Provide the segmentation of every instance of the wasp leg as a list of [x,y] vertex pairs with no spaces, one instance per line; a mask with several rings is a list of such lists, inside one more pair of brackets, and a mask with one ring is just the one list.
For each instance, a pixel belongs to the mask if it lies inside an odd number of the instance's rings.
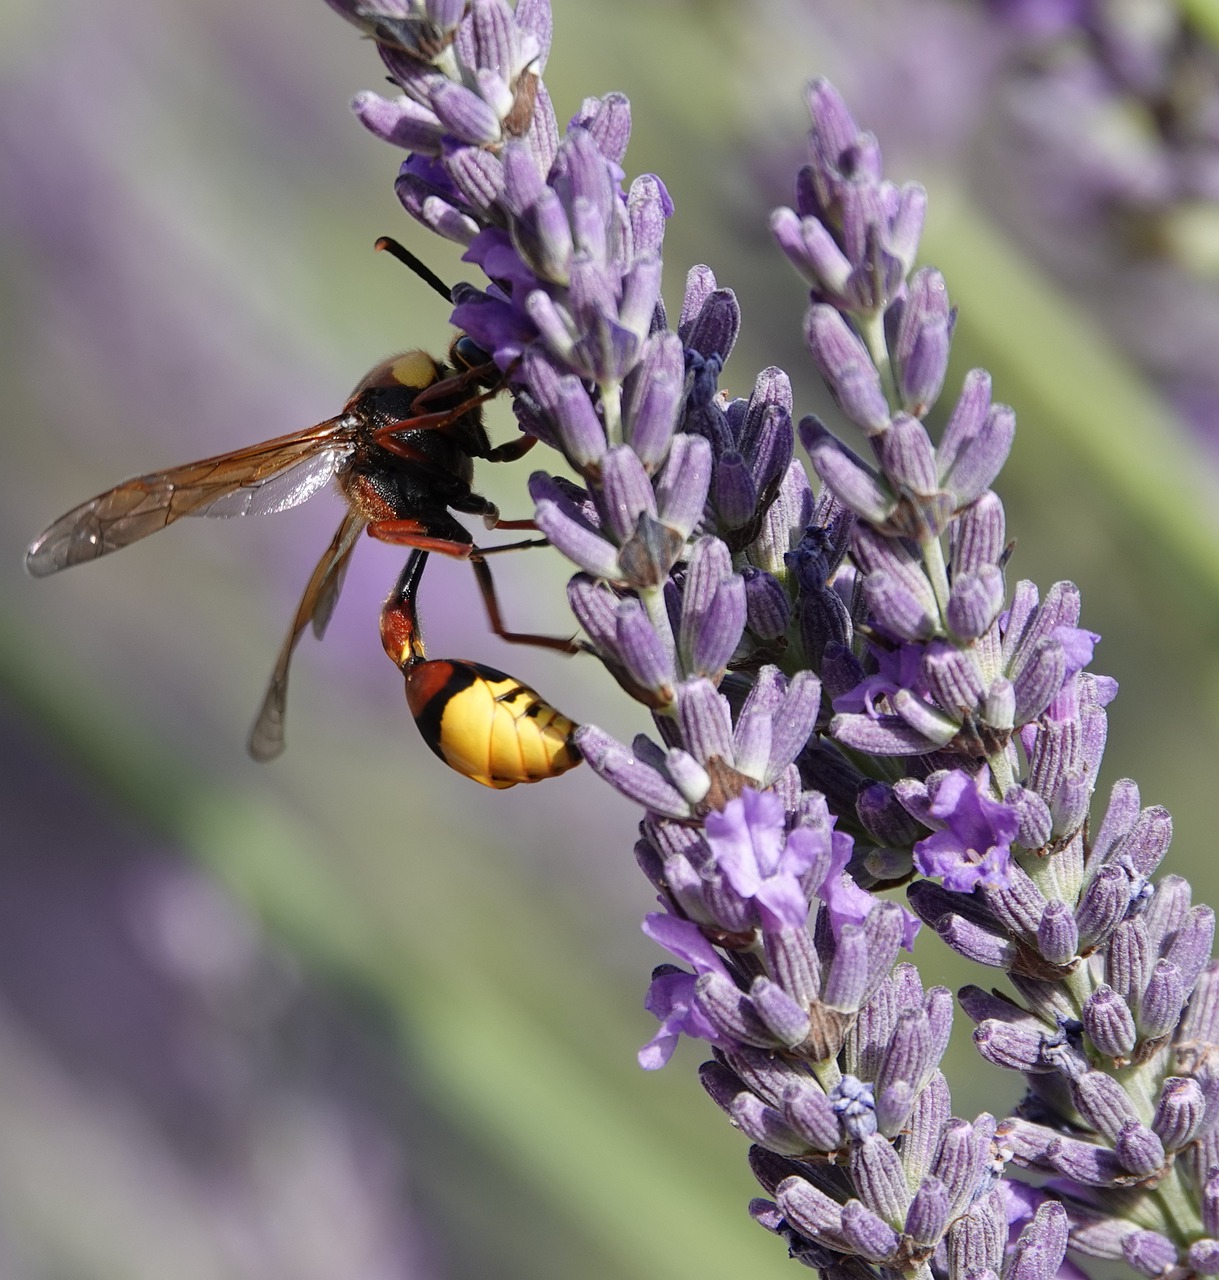
[[[508,643],[529,645],[555,650],[569,654],[581,651],[582,646],[573,638],[563,638],[530,633],[511,632],[504,623],[490,567],[483,558],[486,553],[480,550],[473,553],[471,560],[491,629],[499,637]],[[508,547],[496,547],[493,551],[512,549]],[[536,545],[530,542],[513,546]]]
[[506,442],[492,448],[484,455],[487,460],[494,462],[509,462],[517,460],[530,451],[537,444],[537,438],[529,435],[522,435],[514,439]]
[[466,542],[457,537],[438,534],[426,523],[417,519],[401,518],[373,521],[368,527],[368,534],[380,541],[396,545],[406,546],[422,551],[432,551],[460,559],[469,559],[475,548],[466,533]]
[[[419,459],[418,452],[398,438],[401,432],[421,430],[442,431],[457,424],[473,410],[499,394],[500,386],[469,397],[453,407],[428,413],[412,414],[409,419],[378,428],[372,432],[373,442],[398,456],[414,461]],[[419,392],[414,399],[414,407],[425,406],[454,392],[464,390],[466,384],[477,370],[470,371],[435,383]]]
[[506,520],[497,518],[492,528],[510,530],[526,530],[537,531],[537,527],[536,522],[532,519],[528,519]]
[[[391,544],[410,546],[415,550],[387,603],[382,618],[382,632],[388,653],[397,665],[419,660],[423,655],[414,596],[423,569],[416,556],[434,552],[471,561],[492,632],[507,642],[532,645],[568,653],[578,652],[582,648],[574,639],[511,631],[505,626],[490,568],[484,559],[487,555],[547,544],[543,538],[489,548],[479,548],[451,537],[441,536],[421,520],[399,519],[375,521],[368,526],[369,535]],[[394,636],[392,641],[385,641],[387,625]],[[405,611],[405,623],[397,621],[396,615]]]

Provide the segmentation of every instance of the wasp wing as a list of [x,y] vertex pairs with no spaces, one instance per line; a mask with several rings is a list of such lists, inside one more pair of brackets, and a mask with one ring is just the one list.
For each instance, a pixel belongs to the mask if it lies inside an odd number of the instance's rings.
[[300,637],[311,622],[316,636],[321,639],[332,613],[356,542],[368,521],[354,511],[349,511],[327,549],[315,567],[299,605],[291,627],[278,655],[269,686],[248,741],[248,750],[256,760],[267,761],[281,754],[284,748],[284,723],[290,662]]
[[280,512],[305,502],[334,476],[356,446],[355,426],[346,418],[333,419],[307,430],[172,469],[133,478],[67,512],[30,544],[26,554],[26,569],[37,578],[107,554],[142,539],[184,516],[226,517]]

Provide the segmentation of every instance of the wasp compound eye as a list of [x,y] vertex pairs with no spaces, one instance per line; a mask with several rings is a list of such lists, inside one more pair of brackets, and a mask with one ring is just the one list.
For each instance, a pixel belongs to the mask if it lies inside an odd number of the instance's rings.
[[454,366],[460,368],[471,369],[491,364],[492,356],[467,335],[460,335],[453,343],[450,349],[450,359]]
[[581,757],[571,738],[577,725],[549,704],[533,689],[505,673],[477,663],[452,660],[433,660],[416,663],[405,672],[407,701],[421,733],[429,748],[454,770],[486,786],[499,789],[556,776],[579,764]]

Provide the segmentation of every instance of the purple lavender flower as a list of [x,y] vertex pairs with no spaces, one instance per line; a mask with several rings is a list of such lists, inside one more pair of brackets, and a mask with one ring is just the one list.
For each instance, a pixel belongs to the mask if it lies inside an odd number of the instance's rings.
[[[539,470],[529,481],[538,529],[576,568],[567,595],[591,653],[653,720],[628,746],[588,724],[575,737],[592,770],[643,810],[635,857],[661,900],[644,929],[681,963],[656,970],[646,1003],[661,1027],[639,1056],[646,1068],[665,1064],[682,1034],[712,1046],[702,1084],[753,1144],[752,1168],[767,1193],[751,1210],[799,1259],[836,1277],[909,1275],[1049,1280],[1063,1271],[1065,1250],[1125,1260],[1146,1276],[1219,1271],[1219,1087],[1210,1075],[1219,1026],[1212,916],[1178,879],[1152,880],[1171,836],[1169,816],[1120,782],[1099,825],[1089,819],[1115,683],[1088,670],[1098,637],[1083,628],[1077,588],[1006,582],[1010,545],[995,482],[1012,444],[1016,421],[981,369],[966,374],[937,440],[925,424],[946,386],[956,313],[939,272],[913,269],[928,201],[922,188],[886,180],[879,147],[824,80],[809,87],[810,156],[771,231],[809,289],[804,341],[842,416],[864,433],[866,459],[809,415],[798,426],[820,493],[794,451],[792,385],[780,368],[763,369],[746,399],[718,392],[742,319],[732,295],[706,266],[690,270],[676,330],[659,297],[664,228],[674,209],[658,177],[624,178],[630,107],[619,95],[587,100],[561,136],[541,77],[551,29],[543,3],[482,1],[354,16],[377,42],[404,96],[356,101],[368,127],[410,151],[397,185],[408,212],[465,247],[487,283],[457,287],[454,317],[503,368],[522,430],[558,451],[579,480]],[[967,986],[959,995],[983,1058],[1023,1074],[1029,1091],[1013,1116],[955,1119],[940,1066],[951,1026],[953,997],[895,960],[921,921],[969,961],[1003,972],[1014,996]],[[1042,1192],[1003,1192],[1009,1162],[1055,1178]],[[878,891],[904,885],[918,920]]]
[[914,846],[914,865],[924,875],[941,877],[946,889],[967,893],[979,884],[1005,889],[1009,882],[1010,847],[1018,832],[1019,820],[1013,809],[985,794],[989,781],[984,769],[976,780],[961,770],[955,770],[937,779],[934,791],[926,788],[926,814],[933,820],[944,824],[940,829]]

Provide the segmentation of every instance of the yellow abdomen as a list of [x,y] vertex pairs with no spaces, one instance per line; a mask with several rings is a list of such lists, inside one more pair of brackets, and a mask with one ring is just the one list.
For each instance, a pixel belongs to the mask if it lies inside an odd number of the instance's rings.
[[486,786],[500,789],[559,775],[578,764],[581,758],[571,738],[577,725],[549,704],[533,689],[505,673],[477,663],[449,660],[420,661],[406,671],[406,697],[424,740],[437,755],[458,772]]

